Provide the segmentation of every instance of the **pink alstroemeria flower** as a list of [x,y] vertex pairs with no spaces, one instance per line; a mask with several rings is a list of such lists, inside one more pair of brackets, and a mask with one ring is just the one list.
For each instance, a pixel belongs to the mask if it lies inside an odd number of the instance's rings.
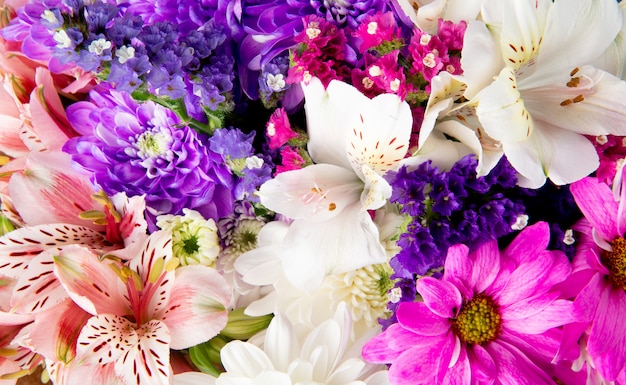
[[172,372],[169,365],[170,349],[185,349],[206,341],[215,336],[226,325],[228,314],[226,307],[230,303],[231,290],[228,284],[215,269],[200,265],[177,267],[178,260],[172,257],[171,232],[157,231],[148,238],[140,255],[125,264],[110,260],[102,260],[88,249],[77,245],[67,247],[58,255],[54,256],[55,272],[71,299],[92,316],[87,321],[77,338],[75,365],[93,365],[102,367],[99,380],[104,384],[108,384],[107,379],[116,380],[122,378],[125,384],[169,385]]
[[556,328],[573,320],[573,303],[560,298],[560,293],[552,290],[553,286],[567,278],[571,269],[568,259],[562,252],[546,250],[549,239],[548,223],[540,222],[521,232],[504,251],[500,252],[496,241],[486,243],[470,254],[466,245],[451,246],[446,260],[444,274],[441,280],[426,276],[418,281],[417,289],[424,302],[401,303],[397,311],[398,323],[392,325],[365,345],[362,353],[366,360],[375,363],[390,363],[389,378],[393,385],[444,384],[503,384],[554,385],[550,365],[558,347],[560,332]]
[[[583,314],[584,320],[588,323],[582,328],[587,330],[586,353],[589,358],[589,362],[602,376],[607,382],[616,380],[626,365],[626,325],[622,318],[626,311],[626,238],[626,186],[622,185],[621,198],[617,202],[610,187],[596,178],[587,177],[571,185],[570,190],[585,219],[577,224],[575,229],[579,231],[578,250],[574,260],[574,270],[578,276],[586,278],[583,282],[587,282],[575,299],[574,303],[577,310]],[[576,342],[581,335],[572,334],[571,338]],[[621,379],[626,377],[622,372]]]

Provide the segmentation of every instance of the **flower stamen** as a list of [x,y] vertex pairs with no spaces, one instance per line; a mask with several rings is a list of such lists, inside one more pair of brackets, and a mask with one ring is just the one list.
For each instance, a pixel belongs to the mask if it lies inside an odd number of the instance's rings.
[[469,344],[476,344],[481,345],[497,338],[501,331],[501,326],[502,322],[498,306],[493,299],[483,294],[479,294],[470,300],[464,303],[457,317],[452,320],[452,327],[456,335],[463,341]]

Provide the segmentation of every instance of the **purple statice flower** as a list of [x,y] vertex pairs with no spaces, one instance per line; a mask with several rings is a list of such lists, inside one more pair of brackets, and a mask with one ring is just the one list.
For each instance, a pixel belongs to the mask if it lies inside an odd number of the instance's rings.
[[235,185],[233,189],[233,195],[237,200],[246,199],[257,202],[258,198],[253,193],[266,181],[271,179],[273,166],[270,155],[256,154],[253,145],[254,138],[256,133],[254,131],[247,134],[238,129],[230,128],[224,128],[222,129],[217,129],[209,140],[210,149],[216,153],[221,155],[224,161],[236,176]]
[[183,124],[173,112],[152,102],[137,103],[127,94],[99,87],[90,93],[90,100],[72,104],[67,111],[70,122],[81,136],[70,139],[62,149],[71,155],[74,163],[91,174],[96,185],[109,195],[124,191],[129,196],[144,195],[148,207],[147,214],[151,229],[155,228],[155,217],[162,214],[180,214],[184,208],[193,209],[216,221],[232,212],[233,204],[233,177],[220,155],[212,151],[205,143],[205,139]]
[[348,26],[355,30],[359,25],[367,16],[382,12],[387,9],[387,1],[379,0],[311,0],[310,3],[315,9],[317,15],[338,26]]
[[260,98],[266,107],[273,108],[286,92],[291,88],[292,84],[287,83],[288,70],[290,65],[289,60],[289,56],[286,52],[274,58],[267,64],[262,67],[259,79]]
[[512,232],[517,219],[525,210],[524,206],[518,201],[507,198],[505,192],[514,188],[516,183],[515,172],[504,159],[486,176],[477,177],[476,172],[477,161],[474,156],[468,155],[460,160],[448,171],[441,171],[427,162],[410,172],[405,165],[399,171],[386,175],[393,189],[390,201],[401,205],[401,212],[412,218],[399,238],[398,243],[402,250],[392,259],[392,263],[402,272],[401,276],[422,275],[443,265],[447,249],[454,244],[464,244],[473,249],[486,241],[493,240]]

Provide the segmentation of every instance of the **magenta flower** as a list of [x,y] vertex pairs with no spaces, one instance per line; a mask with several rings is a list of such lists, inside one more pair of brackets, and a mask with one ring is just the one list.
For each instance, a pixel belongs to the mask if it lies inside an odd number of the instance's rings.
[[496,241],[486,243],[470,254],[466,245],[457,245],[449,248],[443,278],[424,277],[417,282],[417,289],[424,302],[401,303],[397,311],[398,323],[392,325],[365,345],[362,352],[365,360],[376,363],[391,363],[389,371],[390,382],[395,385],[440,384],[554,384],[550,362],[556,353],[561,332],[556,328],[573,320],[573,302],[559,298],[561,293],[553,290],[553,286],[569,277],[571,268],[566,256],[561,251],[548,251],[549,227],[547,223],[539,222],[521,232],[505,251],[500,252]]
[[284,108],[278,108],[272,114],[267,124],[266,134],[269,140],[269,147],[274,150],[279,148],[284,145],[290,140],[298,136],[298,134],[292,130],[287,113]]
[[[621,317],[626,313],[626,258],[626,240],[623,236],[626,232],[625,188],[622,186],[622,199],[617,203],[610,187],[596,178],[588,177],[572,184],[570,190],[575,200],[587,220],[577,224],[577,228],[581,233],[577,241],[578,251],[574,259],[574,270],[579,277],[589,277],[588,281],[574,300],[575,309],[581,312],[587,324],[582,328],[587,330],[588,336],[586,348],[590,362],[606,381],[614,381],[626,365],[626,325]],[[569,339],[577,342],[579,335],[570,334]]]

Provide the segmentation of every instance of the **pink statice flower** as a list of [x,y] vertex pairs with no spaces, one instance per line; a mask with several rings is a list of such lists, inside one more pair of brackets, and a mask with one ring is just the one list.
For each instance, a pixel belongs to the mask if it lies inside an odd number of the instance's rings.
[[396,94],[404,101],[410,89],[410,85],[407,84],[406,77],[398,59],[399,55],[399,51],[395,50],[382,56],[364,55],[365,61],[365,70],[361,70],[356,67],[352,72],[352,81],[359,90],[367,96],[371,98],[384,93]]
[[343,80],[349,78],[350,71],[344,61],[349,50],[348,45],[348,40],[343,29],[337,27],[324,19],[314,15],[310,15],[303,18],[304,30],[294,38],[298,45],[293,53],[293,66],[289,69],[287,83],[298,83],[302,81],[307,83],[314,77],[319,78],[326,88],[332,80]]
[[400,30],[397,23],[394,18],[393,13],[388,12],[386,13],[379,13],[372,15],[368,15],[359,25],[353,35],[361,41],[358,48],[361,53],[363,53],[371,49],[375,49],[384,44],[394,45],[395,43],[399,43],[401,39]]
[[565,280],[570,275],[571,265],[563,252],[546,250],[549,240],[549,225],[543,221],[522,231],[505,250],[499,251],[497,241],[486,242],[471,254],[465,245],[456,245],[449,249],[442,278],[424,277],[417,282],[417,289],[424,302],[403,302],[397,309],[397,322],[365,344],[362,353],[366,360],[375,363],[390,363],[389,378],[393,385],[442,384],[554,384],[550,363],[556,352],[561,332],[558,327],[574,320],[573,302],[561,298],[553,286]]
[[582,314],[584,324],[581,331],[589,335],[581,339],[580,333],[568,333],[569,339],[577,344],[579,340],[584,341],[582,354],[587,356],[586,361],[607,381],[615,381],[626,366],[626,325],[621,318],[626,312],[626,237],[626,190],[622,184],[620,201],[616,201],[610,187],[597,178],[588,177],[572,184],[570,190],[585,219],[575,226],[578,231],[577,250],[573,263],[576,276],[581,277],[582,287],[574,301],[575,309]]
[[266,126],[266,135],[269,140],[269,147],[273,150],[277,149],[286,144],[289,140],[298,136],[298,134],[291,129],[289,118],[284,108],[277,108],[272,114]]
[[600,135],[596,136],[586,136],[593,143],[598,154],[600,163],[596,172],[595,176],[605,183],[610,184],[612,183],[619,168],[620,164],[626,156],[626,140],[624,137],[613,135]]
[[289,146],[285,146],[281,151],[282,163],[281,165],[277,165],[276,170],[276,175],[286,171],[297,170],[302,168],[306,166],[307,162],[297,150]]

